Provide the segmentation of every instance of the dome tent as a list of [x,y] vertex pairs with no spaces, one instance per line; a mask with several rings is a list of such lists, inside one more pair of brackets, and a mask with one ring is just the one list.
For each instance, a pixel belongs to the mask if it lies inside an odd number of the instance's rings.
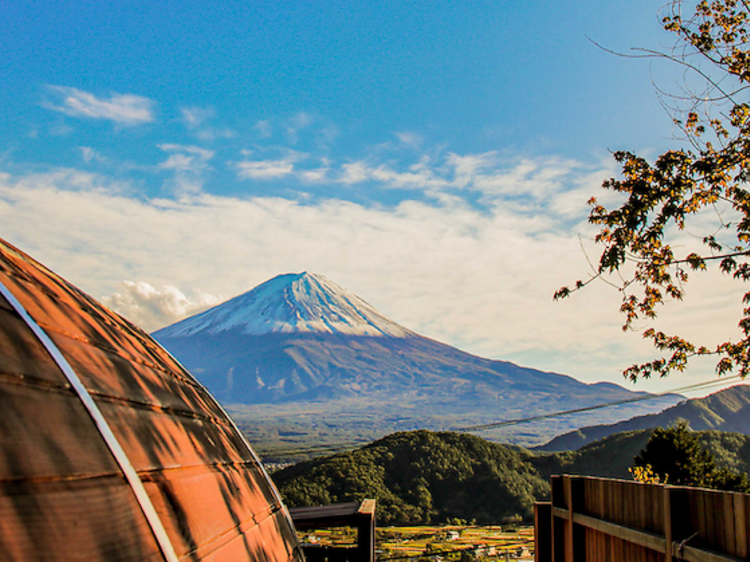
[[303,559],[289,515],[267,474],[235,425],[205,388],[144,332],[131,324],[4,241],[0,240],[0,560],[212,560],[299,561]]

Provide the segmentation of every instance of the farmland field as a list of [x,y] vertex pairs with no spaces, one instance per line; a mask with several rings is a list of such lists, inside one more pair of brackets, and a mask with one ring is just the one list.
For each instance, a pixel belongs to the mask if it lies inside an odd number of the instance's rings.
[[[510,559],[519,560],[533,560],[534,548],[534,530],[532,526],[438,526],[382,527],[377,529],[376,534],[377,561],[419,559],[468,561],[477,559],[500,560]],[[303,544],[317,544],[323,546],[348,546],[352,547],[356,545],[356,530],[348,528],[340,528],[300,533],[300,538]]]

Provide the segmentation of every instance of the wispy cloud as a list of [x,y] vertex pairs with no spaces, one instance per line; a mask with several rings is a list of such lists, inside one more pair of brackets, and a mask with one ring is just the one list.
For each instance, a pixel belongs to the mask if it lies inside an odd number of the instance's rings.
[[313,122],[313,117],[304,112],[299,112],[287,121],[284,126],[285,133],[288,141],[291,145],[296,145],[299,140],[299,132],[311,126]]
[[420,150],[424,143],[424,137],[416,133],[412,132],[405,131],[403,132],[398,132],[394,133],[398,140],[401,144],[415,150]]
[[254,131],[255,129],[260,134],[261,138],[266,139],[271,137],[273,133],[273,127],[269,120],[261,120],[256,123],[253,127]]
[[214,157],[214,151],[195,146],[172,144],[163,144],[158,147],[171,155],[159,165],[159,169],[174,171],[174,177],[173,186],[178,193],[194,193],[200,190],[203,184],[202,174],[209,169],[209,161]]
[[253,151],[244,151],[245,159],[234,164],[239,179],[266,180],[273,180],[296,174],[295,167],[295,163],[308,158],[306,154],[290,150],[286,150],[281,158],[249,159],[254,155]]
[[446,160],[447,166],[452,170],[453,176],[453,185],[460,188],[464,188],[473,185],[477,177],[481,175],[484,170],[491,170],[497,167],[497,152],[488,152],[480,154],[460,155],[452,153],[448,154]]
[[230,138],[234,136],[234,132],[228,129],[221,129],[210,126],[208,122],[215,117],[215,109],[208,107],[208,108],[192,106],[190,107],[184,107],[180,109],[182,120],[187,128],[193,132],[198,139],[205,141],[211,141],[222,138]]
[[127,94],[111,93],[108,98],[95,95],[72,87],[58,86],[48,86],[49,91],[58,99],[54,102],[48,102],[43,105],[50,109],[72,116],[77,117],[109,120],[125,126],[133,126],[154,121],[154,101],[142,96]]
[[412,189],[432,190],[439,189],[449,186],[450,182],[446,179],[438,176],[435,171],[421,162],[411,166],[405,171],[398,171],[389,166],[382,164],[374,167],[364,161],[349,162],[342,166],[338,181],[345,184],[354,184],[369,181],[374,181],[387,188]]
[[83,159],[87,164],[92,162],[107,163],[108,159],[91,147],[86,146],[79,147]]
[[238,176],[242,179],[277,179],[294,173],[294,162],[288,158],[281,160],[244,161],[237,163]]
[[180,109],[183,121],[189,128],[197,128],[204,124],[209,119],[213,118],[215,115],[213,108],[205,108],[192,106],[194,107],[184,107]]
[[[582,178],[593,172],[601,173],[602,166],[584,165],[578,162],[551,157],[547,158],[520,157],[504,159],[495,151],[473,154],[447,153],[436,160],[426,154],[419,154],[416,161],[384,161],[375,157],[336,164],[327,161],[321,167],[317,158],[298,151],[289,151],[281,158],[247,159],[235,164],[240,179],[273,180],[281,178],[293,178],[301,183],[327,181],[352,186],[367,183],[380,190],[419,190],[437,200],[452,195],[463,197],[472,192],[486,205],[511,203],[529,208],[549,206],[554,202],[562,203],[561,195],[579,187]],[[254,152],[246,151],[246,156],[251,156]],[[600,184],[600,177],[595,183]]]
[[188,171],[199,172],[208,168],[208,162],[214,155],[214,151],[195,146],[172,144],[162,144],[158,146],[163,151],[172,153],[166,162],[161,163],[159,168],[166,169],[173,169],[183,171]]

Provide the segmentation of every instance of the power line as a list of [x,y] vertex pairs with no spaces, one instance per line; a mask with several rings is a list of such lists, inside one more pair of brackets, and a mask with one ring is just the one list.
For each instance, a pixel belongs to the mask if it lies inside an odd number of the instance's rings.
[[723,384],[730,380],[741,378],[739,374],[731,377],[727,377],[721,380],[709,381],[677,388],[657,394],[650,394],[627,399],[569,410],[537,415],[524,418],[519,418],[452,429],[452,431],[461,432],[466,432],[479,431],[499,427],[524,423],[557,417],[615,406],[658,398],[669,394],[713,386],[719,384]]
[[[505,427],[518,424],[559,417],[621,405],[659,398],[673,393],[686,392],[723,385],[743,378],[739,375],[717,379],[675,388],[656,394],[651,394],[579,408],[532,416],[457,428],[449,428],[444,431],[467,432],[481,431],[499,427]],[[260,456],[275,455],[288,455],[327,452],[340,452],[367,443],[366,441],[359,441],[345,442],[334,445],[322,445],[278,450],[263,452]]]

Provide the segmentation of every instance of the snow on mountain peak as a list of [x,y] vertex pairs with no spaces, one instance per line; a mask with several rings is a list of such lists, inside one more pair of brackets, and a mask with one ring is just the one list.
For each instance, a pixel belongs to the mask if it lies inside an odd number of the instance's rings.
[[272,333],[316,332],[321,333],[372,336],[406,337],[415,334],[383,316],[364,300],[347,291],[321,275],[304,272],[297,274],[283,274],[271,279],[249,291],[213,308],[160,330],[158,334],[162,336],[175,337],[187,336],[206,331],[213,334],[234,329],[241,329],[243,333],[258,335]]

